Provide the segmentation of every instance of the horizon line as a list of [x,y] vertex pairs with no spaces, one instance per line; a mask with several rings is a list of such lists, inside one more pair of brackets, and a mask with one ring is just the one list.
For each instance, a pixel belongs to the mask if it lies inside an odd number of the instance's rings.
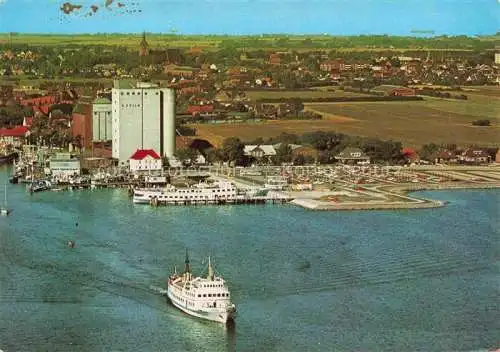
[[20,35],[57,35],[64,36],[87,35],[141,35],[144,33],[151,35],[184,36],[205,36],[228,37],[251,37],[274,36],[297,36],[334,37],[345,37],[378,36],[415,38],[430,39],[440,37],[464,37],[468,38],[491,37],[500,36],[500,32],[497,32],[489,34],[477,34],[473,35],[469,34],[445,34],[429,33],[429,35],[423,35],[428,33],[422,33],[422,35],[405,35],[399,34],[377,33],[368,34],[364,33],[356,34],[342,34],[320,33],[292,33],[280,32],[244,34],[244,33],[238,34],[196,33],[182,33],[141,31],[139,32],[75,32],[71,33],[49,32],[28,32],[9,31],[5,32],[0,32],[0,35],[9,35],[13,34]]

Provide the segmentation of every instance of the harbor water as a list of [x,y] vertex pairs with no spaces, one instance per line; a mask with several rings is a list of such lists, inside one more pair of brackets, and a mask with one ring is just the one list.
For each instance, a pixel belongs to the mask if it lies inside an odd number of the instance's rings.
[[[154,207],[132,204],[126,190],[114,189],[28,193],[23,185],[7,185],[8,203],[13,210],[10,216],[0,218],[0,349],[6,352],[17,351],[466,351],[499,347],[500,322],[498,308],[499,270],[499,190],[421,192],[425,197],[449,201],[446,207],[434,209],[386,211],[316,212],[289,205]],[[230,327],[189,317],[169,304],[161,293],[166,279],[175,266],[182,271],[186,247],[189,251],[194,274],[201,273],[210,254],[215,268],[229,283],[239,313],[235,325]],[[8,180],[7,168],[0,169],[0,183]],[[76,241],[76,248],[67,248],[68,239]]]

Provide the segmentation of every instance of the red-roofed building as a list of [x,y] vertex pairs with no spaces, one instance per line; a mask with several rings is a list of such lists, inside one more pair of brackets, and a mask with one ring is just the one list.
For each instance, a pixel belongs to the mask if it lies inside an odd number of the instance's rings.
[[488,163],[491,161],[491,157],[487,151],[486,150],[480,149],[468,148],[470,149],[465,150],[462,154],[458,156],[459,162],[469,164],[473,164]]
[[130,158],[129,162],[130,164],[130,171],[135,173],[155,171],[162,171],[162,159],[155,151],[151,149],[147,149],[143,150],[139,148]]
[[38,112],[39,112],[47,116],[49,115],[49,113],[50,107],[53,105],[42,105],[40,106],[33,106],[33,112],[34,114]]
[[55,104],[58,100],[58,96],[45,96],[43,97],[31,98],[23,99],[20,101],[20,105],[25,106],[34,106],[51,105]]
[[402,149],[402,153],[407,161],[411,163],[415,163],[421,160],[417,152],[412,148],[407,147]]
[[0,128],[0,145],[4,146],[9,145],[16,147],[21,147],[24,143],[26,139],[29,135],[28,127],[24,126],[16,126],[12,128]]
[[213,105],[189,105],[187,109],[188,113],[190,113],[193,115],[204,113],[212,113],[214,109]]
[[457,163],[458,159],[457,155],[455,153],[448,150],[442,150],[437,154],[436,159],[435,158],[436,163]]
[[281,59],[280,54],[276,53],[269,55],[269,64],[274,65],[280,65],[281,63]]

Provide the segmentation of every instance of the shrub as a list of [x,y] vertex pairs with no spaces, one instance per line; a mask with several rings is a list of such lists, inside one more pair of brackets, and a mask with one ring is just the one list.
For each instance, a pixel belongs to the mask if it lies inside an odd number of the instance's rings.
[[490,120],[486,119],[482,119],[480,120],[474,120],[472,123],[472,125],[477,126],[489,126],[491,125]]

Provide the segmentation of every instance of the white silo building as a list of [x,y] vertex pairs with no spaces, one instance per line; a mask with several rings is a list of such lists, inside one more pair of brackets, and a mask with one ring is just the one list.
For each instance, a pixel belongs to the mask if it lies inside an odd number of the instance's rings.
[[168,88],[160,88],[156,85],[149,83],[138,83],[134,85],[124,81],[115,81],[115,86],[112,90],[112,157],[118,159],[121,165],[125,164],[138,149],[152,149],[160,155],[170,158],[174,156],[175,149],[175,90]]
[[97,98],[92,105],[92,124],[93,134],[92,134],[94,142],[100,142],[112,140],[112,104],[110,100],[106,98]]

